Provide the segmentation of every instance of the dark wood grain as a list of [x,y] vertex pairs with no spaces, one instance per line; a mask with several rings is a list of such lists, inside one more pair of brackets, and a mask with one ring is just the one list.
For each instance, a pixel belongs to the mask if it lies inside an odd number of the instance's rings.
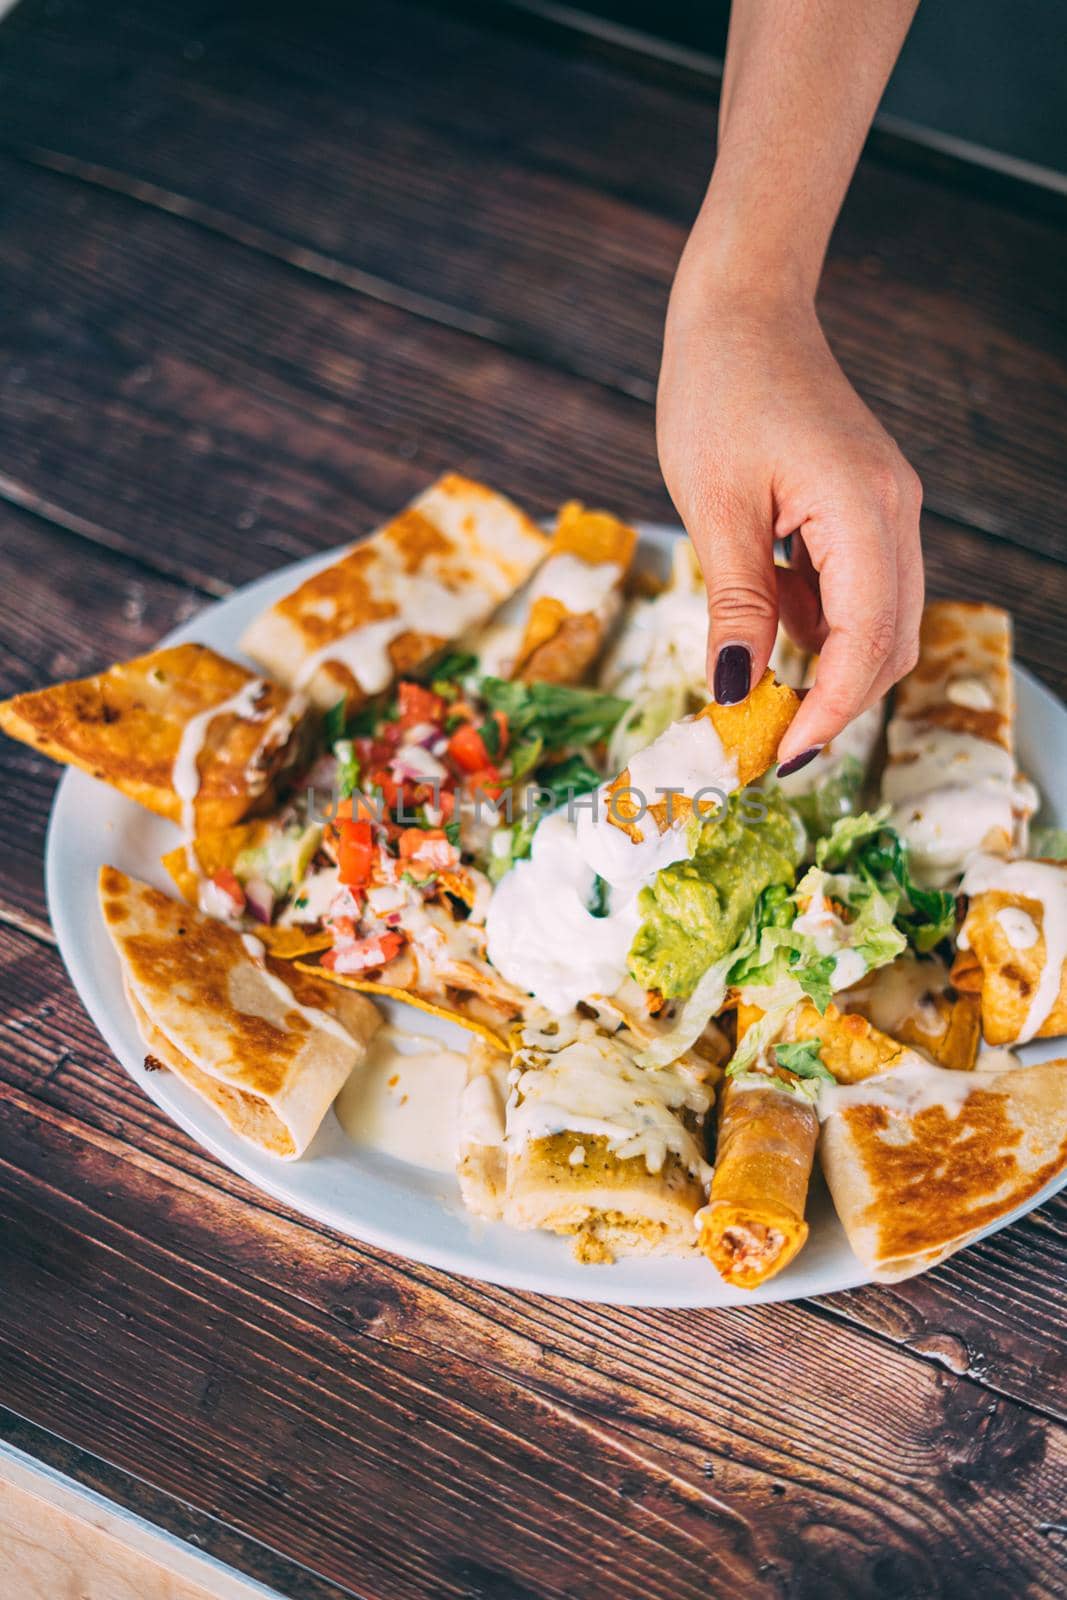
[[0,183],[10,183],[6,226],[0,234],[0,441],[8,495],[36,508],[39,488],[48,517],[69,526],[106,527],[110,544],[216,593],[313,549],[339,544],[367,529],[445,467],[481,472],[543,513],[571,493],[630,505],[632,514],[670,514],[656,465],[651,410],[639,402],[310,277],[245,248],[222,249],[212,235],[122,197],[95,193],[68,179],[0,160]]
[[[131,15],[121,3],[89,10],[28,0],[10,30],[6,127],[13,146],[255,242],[306,270],[339,276],[367,294],[648,400],[652,397],[664,305],[673,267],[710,168],[714,108],[706,96],[637,80],[619,69],[445,16],[394,5],[254,13],[233,5],[208,18],[189,0]],[[826,325],[846,367],[920,469],[932,508],[1049,553],[1062,552],[1067,354],[1061,288],[1067,261],[1067,234],[1056,222],[1024,217],[882,163],[860,168],[836,234],[823,292]]]
[[[991,1596],[1055,1594],[1059,1551],[1047,1532],[1067,1487],[1067,1431],[1050,1420],[799,1305],[711,1314],[589,1309],[470,1285],[345,1242],[263,1200],[209,1162],[139,1095],[82,1024],[73,1031],[47,998],[57,961],[20,935],[0,931],[0,969],[22,999],[5,1023],[0,1252],[9,1293],[0,1302],[5,1398],[44,1425],[91,1436],[98,1453],[248,1531],[367,1596],[480,1595],[965,1595],[964,1575],[940,1559],[950,1547]],[[847,1479],[824,1467],[827,1434],[850,1441]]]
[[[69,1444],[71,1470],[147,1488],[185,1536],[212,1537],[220,1554],[293,1596],[355,1593],[369,1600],[585,1600],[705,1596],[981,1600],[1062,1595],[1067,1534],[1067,1200],[1062,1198],[919,1280],[808,1304],[677,1313],[580,1306],[462,1281],[339,1238],[248,1187],[177,1130],[108,1054],[69,988],[46,921],[40,864],[55,769],[6,741],[0,761],[0,1401]],[[636,517],[670,518],[655,459],[651,407],[662,308],[675,256],[710,163],[713,108],[702,85],[648,77],[569,48],[560,29],[531,32],[391,1],[370,5],[24,0],[0,32],[0,694],[141,651],[210,596],[371,526],[446,466],[481,474],[542,514],[573,493]],[[1018,656],[1063,693],[1067,569],[1061,510],[1067,478],[1062,227],[872,160],[860,170],[836,235],[823,297],[827,325],[848,369],[920,467],[927,486],[926,553],[930,592],[1001,601],[1016,614]]]

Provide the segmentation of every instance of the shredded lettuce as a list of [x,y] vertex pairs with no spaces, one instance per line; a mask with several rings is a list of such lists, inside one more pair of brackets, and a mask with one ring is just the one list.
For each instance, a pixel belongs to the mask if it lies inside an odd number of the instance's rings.
[[810,840],[816,841],[829,834],[837,822],[855,813],[865,776],[863,764],[853,755],[845,754],[832,774],[808,793],[789,794],[789,803],[800,817]]
[[1033,830],[1031,835],[1030,850],[1032,857],[1061,861],[1067,860],[1067,828],[1052,826],[1045,826]]
[[893,905],[892,920],[910,944],[921,954],[928,953],[955,930],[955,897],[946,890],[927,889],[916,884],[911,875],[905,843],[888,823],[889,807],[876,811],[842,819],[816,847],[816,866],[850,874],[881,892],[887,904]]
[[509,681],[489,676],[480,681],[479,692],[491,709],[506,713],[512,738],[516,743],[539,737],[546,751],[595,744],[607,738],[627,708],[628,701],[593,689],[547,683],[528,683]]
[[831,1082],[837,1081],[823,1062],[821,1056],[821,1040],[816,1038],[802,1041],[777,1043],[774,1047],[773,1053],[777,1064],[799,1077],[810,1079],[815,1078]]
[[354,750],[353,741],[341,738],[333,743],[333,751],[338,763],[336,782],[338,800],[349,799],[358,790],[360,779],[360,766]]

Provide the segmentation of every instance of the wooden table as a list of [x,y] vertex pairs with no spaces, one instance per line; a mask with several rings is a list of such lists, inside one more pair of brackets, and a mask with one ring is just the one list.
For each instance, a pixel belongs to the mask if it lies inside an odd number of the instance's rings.
[[[211,1161],[146,1100],[104,1049],[65,977],[46,918],[41,861],[55,768],[6,741],[0,753],[2,1040],[0,1386],[6,1438],[295,1599],[707,1600],[711,1597],[1007,1597],[1064,1595],[1067,1546],[1067,1203],[1062,1199],[917,1281],[805,1303],[707,1313],[591,1308],[467,1283],[350,1242],[283,1209]],[[572,493],[640,518],[670,516],[654,453],[652,406],[661,323],[671,272],[710,163],[715,87],[498,6],[445,13],[416,6],[27,0],[0,27],[0,694],[85,672],[150,647],[161,632],[233,586],[368,528],[447,466],[482,475],[541,514]],[[1067,690],[1065,230],[1061,216],[1008,184],[989,194],[880,140],[859,171],[835,239],[822,297],[827,328],[846,368],[923,475],[931,591],[1009,603],[1018,619],[1018,655],[1055,689]]]

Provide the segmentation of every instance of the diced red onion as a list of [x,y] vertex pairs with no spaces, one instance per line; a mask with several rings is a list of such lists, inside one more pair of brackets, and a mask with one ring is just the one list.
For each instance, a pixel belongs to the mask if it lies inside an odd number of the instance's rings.
[[245,887],[247,909],[256,920],[265,924],[270,924],[273,913],[275,896],[269,885],[261,879],[255,878],[248,881]]

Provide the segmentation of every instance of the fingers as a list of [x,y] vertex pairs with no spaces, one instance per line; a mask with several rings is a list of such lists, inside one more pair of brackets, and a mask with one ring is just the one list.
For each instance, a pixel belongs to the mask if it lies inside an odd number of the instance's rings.
[[794,537],[792,558],[788,567],[777,568],[779,606],[782,625],[791,640],[801,649],[814,654],[820,649],[826,637],[827,629],[819,597],[818,577],[805,546],[799,534]]
[[779,604],[776,572],[773,561],[770,508],[735,502],[728,514],[689,520],[689,530],[700,559],[708,594],[709,618],[708,676],[715,700],[724,705],[743,701],[766,669],[776,637]]
[[800,760],[821,747],[916,664],[924,590],[919,525],[921,487],[915,474],[901,461],[901,470],[883,492],[882,517],[872,517],[870,502],[848,505],[822,525],[804,533],[819,574],[822,606],[829,632],[820,656],[814,685],[779,748],[780,769],[796,770]]

